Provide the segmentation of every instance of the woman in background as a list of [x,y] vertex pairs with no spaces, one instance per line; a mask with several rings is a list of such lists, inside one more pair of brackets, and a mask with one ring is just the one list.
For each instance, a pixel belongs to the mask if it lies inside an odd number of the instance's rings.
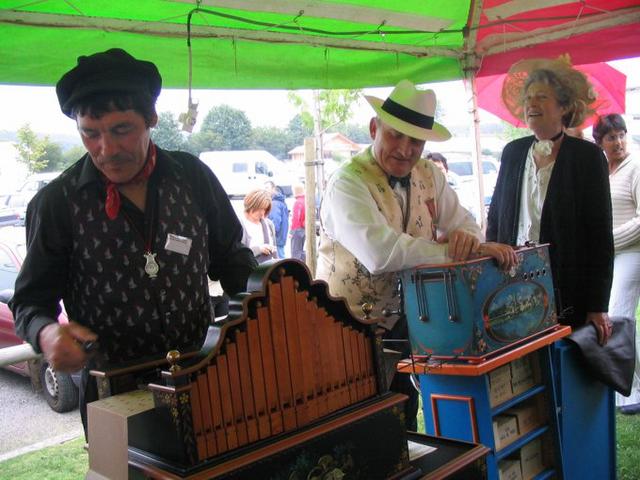
[[[610,114],[599,118],[593,129],[594,140],[604,151],[608,161],[613,217],[613,236],[615,252],[613,280],[609,305],[609,315],[626,317],[635,319],[640,295],[640,160],[631,156],[627,150],[627,128],[624,120],[620,114]],[[616,402],[622,413],[640,413],[640,363],[638,353],[638,339],[636,336],[636,367],[631,395],[626,398],[617,393]]]
[[448,177],[448,165],[446,157],[440,153],[436,152],[431,152],[427,154],[426,158],[434,163],[442,172],[447,179]]
[[502,93],[504,103],[514,116],[523,119],[535,135],[509,142],[503,151],[500,170],[488,215],[487,241],[523,246],[526,242],[549,243],[556,302],[560,323],[576,327],[589,322],[595,326],[600,344],[605,344],[611,334],[611,324],[607,315],[613,267],[612,219],[607,162],[601,149],[593,143],[566,135],[563,129],[579,126],[592,111],[596,96],[585,76],[564,60],[531,59],[519,62],[512,66],[506,78]]
[[242,219],[243,231],[242,243],[252,250],[259,264],[271,259],[278,258],[275,240],[275,228],[273,222],[267,218],[272,206],[272,197],[269,191],[262,189],[257,189],[248,193],[244,199],[244,215]]

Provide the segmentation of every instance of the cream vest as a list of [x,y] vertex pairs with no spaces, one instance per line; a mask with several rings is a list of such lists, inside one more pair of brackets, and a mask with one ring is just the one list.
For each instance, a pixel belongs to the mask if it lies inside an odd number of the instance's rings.
[[[377,163],[368,149],[353,157],[343,168],[362,179],[369,191],[372,201],[387,220],[388,224],[398,233],[404,232],[412,236],[432,240],[434,235],[435,227],[431,212],[437,212],[433,174],[427,160],[421,159],[411,171],[411,179],[407,197],[409,208],[405,231],[403,213],[397,199],[388,183],[387,176]],[[374,306],[372,316],[382,318],[382,309],[399,310],[399,299],[397,295],[397,276],[395,272],[373,275],[346,249],[338,242],[330,239],[322,229],[316,277],[329,283],[329,289],[332,295],[345,297],[353,313],[362,318],[362,305],[367,302]],[[383,323],[387,328],[393,325],[397,317],[393,316]],[[330,214],[341,215],[340,210]]]

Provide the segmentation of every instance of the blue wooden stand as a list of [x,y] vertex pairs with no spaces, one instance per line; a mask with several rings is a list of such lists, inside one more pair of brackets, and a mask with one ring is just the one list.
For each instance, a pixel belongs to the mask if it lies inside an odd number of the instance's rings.
[[[503,354],[476,364],[417,364],[413,366],[419,373],[426,432],[430,435],[452,438],[482,444],[491,449],[487,457],[487,475],[489,479],[498,479],[498,463],[535,439],[540,437],[551,455],[552,460],[546,462],[546,469],[536,475],[535,479],[556,478],[575,478],[563,476],[563,453],[560,446],[559,421],[556,412],[556,395],[551,345],[558,339],[571,333],[569,327],[559,327],[555,331]],[[530,354],[538,362],[539,382],[524,392],[496,406],[491,406],[490,400],[491,396],[489,377],[492,371],[512,361]],[[546,418],[538,427],[518,437],[513,443],[498,449],[494,438],[493,421],[495,417],[533,397],[538,397]]]
[[559,409],[559,422],[566,479],[616,479],[616,456],[615,403],[613,390],[592,377],[586,371],[578,348],[570,342],[564,340],[553,344],[553,353],[555,369],[557,373],[556,382],[557,397]]
[[[418,373],[422,397],[426,433],[438,437],[445,437],[482,444],[492,449],[487,458],[488,479],[498,479],[498,462],[516,452],[524,445],[538,437],[542,437],[546,447],[553,453],[552,460],[544,471],[536,475],[534,479],[563,478],[569,480],[616,479],[615,448],[615,411],[613,391],[586,373],[576,346],[562,339],[571,332],[569,327],[558,326],[557,330],[501,355],[476,364],[403,362],[399,370],[406,372],[413,370]],[[535,352],[539,370],[539,382],[528,390],[496,406],[491,406],[489,376],[492,371],[517,359]],[[505,447],[497,450],[492,424],[495,417],[535,396],[543,396],[546,421]]]

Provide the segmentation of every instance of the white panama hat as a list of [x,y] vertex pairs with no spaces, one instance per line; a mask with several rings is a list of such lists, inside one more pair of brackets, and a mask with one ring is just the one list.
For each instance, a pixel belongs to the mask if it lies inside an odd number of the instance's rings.
[[413,138],[428,141],[442,142],[451,138],[450,132],[442,125],[434,121],[436,106],[436,96],[434,90],[418,90],[414,84],[408,80],[402,80],[397,85],[386,100],[371,96],[364,96],[383,122],[398,131]]

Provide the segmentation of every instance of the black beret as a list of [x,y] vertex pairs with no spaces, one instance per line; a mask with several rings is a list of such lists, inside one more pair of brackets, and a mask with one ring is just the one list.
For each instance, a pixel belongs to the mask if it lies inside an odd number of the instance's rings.
[[56,91],[61,109],[64,114],[72,118],[72,111],[75,105],[81,100],[92,95],[104,93],[126,93],[147,92],[155,101],[161,90],[162,79],[157,68],[153,63],[136,59],[122,49],[114,48],[109,50],[88,56],[80,56],[76,67],[65,73],[56,85]]

